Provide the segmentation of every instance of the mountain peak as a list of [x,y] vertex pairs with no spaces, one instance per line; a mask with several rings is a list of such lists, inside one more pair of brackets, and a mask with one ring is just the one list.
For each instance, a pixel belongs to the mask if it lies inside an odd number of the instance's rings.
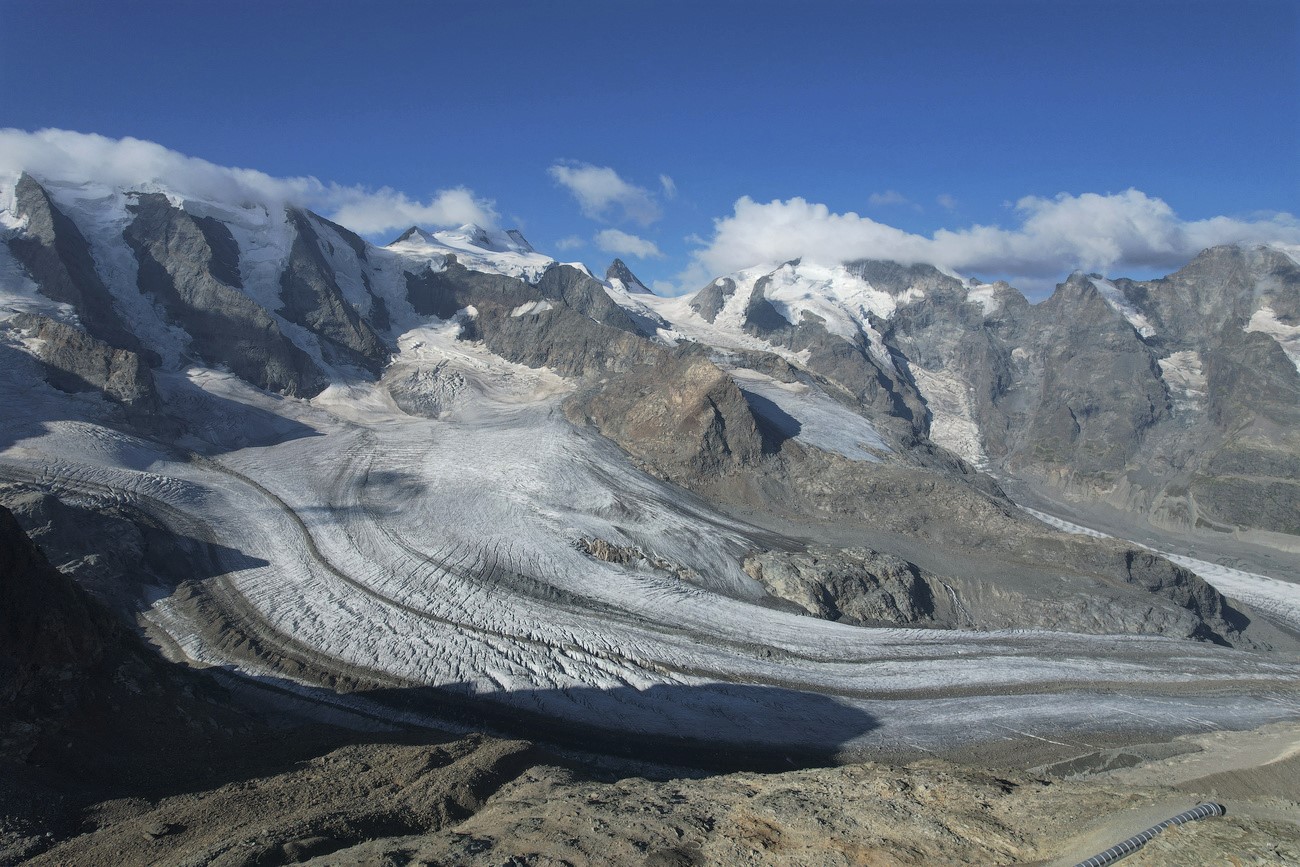
[[417,226],[412,226],[391,242],[389,246],[410,241],[421,241],[428,242],[432,239],[429,234]]
[[645,285],[630,269],[623,260],[616,257],[607,269],[605,276],[607,282],[618,280],[627,292],[651,294],[651,292]]

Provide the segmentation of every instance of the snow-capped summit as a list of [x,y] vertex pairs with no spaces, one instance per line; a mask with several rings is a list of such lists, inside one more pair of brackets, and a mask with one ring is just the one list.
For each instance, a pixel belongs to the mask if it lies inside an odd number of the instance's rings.
[[406,257],[427,260],[439,259],[438,265],[449,255],[454,255],[459,263],[471,269],[517,277],[534,283],[556,260],[537,252],[518,229],[492,230],[470,223],[457,228],[432,232],[413,226],[388,245],[388,249]]

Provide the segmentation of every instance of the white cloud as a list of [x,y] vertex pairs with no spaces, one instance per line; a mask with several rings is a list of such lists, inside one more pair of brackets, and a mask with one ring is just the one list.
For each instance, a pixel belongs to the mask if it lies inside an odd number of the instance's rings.
[[567,251],[581,248],[586,245],[586,241],[582,238],[576,235],[570,235],[561,239],[554,244],[555,248],[560,251]]
[[870,205],[877,206],[889,206],[910,204],[910,200],[897,191],[891,189],[883,192],[873,193],[867,198]]
[[310,208],[358,232],[371,234],[418,224],[447,227],[472,222],[494,228],[499,218],[492,204],[463,187],[441,190],[424,203],[390,188],[371,189],[322,182],[314,177],[275,177],[256,170],[224,167],[174,151],[155,143],[132,138],[112,139],[104,136],[52,129],[30,132],[14,129],[0,129],[0,174],[15,176],[24,170],[43,180],[78,183],[91,181],[117,187],[165,189],[180,196],[237,205],[255,202],[273,206],[289,204]]
[[599,220],[629,220],[644,226],[655,222],[663,213],[650,191],[626,181],[612,168],[580,163],[556,163],[549,168],[550,175],[574,196],[584,216]]
[[663,254],[654,242],[616,229],[607,229],[598,233],[595,237],[595,242],[602,251],[622,256],[629,256],[639,258],[662,258]]
[[1027,286],[1040,286],[1077,268],[1100,271],[1179,267],[1206,247],[1231,243],[1300,243],[1300,221],[1288,213],[1243,220],[1224,216],[1192,221],[1181,220],[1166,202],[1131,188],[1119,194],[1061,194],[1053,198],[1024,197],[1013,205],[1018,224],[1012,227],[977,225],[955,230],[941,229],[929,237],[907,232],[854,213],[832,213],[828,207],[799,198],[760,203],[746,197],[736,201],[732,215],[715,220],[713,236],[679,278],[683,288],[695,287],[718,275],[761,264],[802,257],[828,264],[859,258],[891,259],[907,263],[925,262],[967,273],[1009,276]]
[[426,203],[411,200],[404,194],[387,187],[372,191],[355,188],[344,188],[331,185],[331,200],[344,199],[343,203],[334,205],[331,219],[364,235],[415,225],[457,226],[472,222],[490,229],[495,227],[498,217],[490,202],[478,199],[471,189],[460,187],[440,191]]
[[957,208],[957,201],[955,197],[949,194],[941,194],[936,197],[936,201],[944,210],[952,211]]
[[666,174],[660,174],[659,179],[665,198],[669,200],[675,199],[677,192],[677,187],[674,179]]

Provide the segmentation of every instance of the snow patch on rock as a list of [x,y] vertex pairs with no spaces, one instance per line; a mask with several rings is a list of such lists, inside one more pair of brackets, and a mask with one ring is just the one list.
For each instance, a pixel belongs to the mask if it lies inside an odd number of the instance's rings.
[[1162,377],[1174,398],[1175,408],[1186,408],[1203,403],[1207,395],[1207,383],[1200,356],[1195,350],[1183,350],[1158,360]]
[[1261,332],[1273,338],[1281,347],[1300,373],[1300,325],[1287,325],[1279,320],[1274,310],[1269,306],[1265,306],[1255,311],[1245,328],[1246,332]]
[[1001,309],[1003,301],[999,296],[998,287],[994,284],[982,284],[967,289],[966,298],[968,302],[978,304],[986,317],[992,315]]
[[795,325],[802,321],[804,313],[809,313],[822,320],[827,331],[850,340],[856,336],[860,327],[868,329],[871,316],[885,321],[893,315],[898,305],[895,297],[876,288],[866,281],[852,274],[845,266],[828,267],[792,261],[765,275],[768,279],[764,286],[764,296],[788,322]]
[[1156,331],[1144,314],[1131,304],[1119,289],[1110,280],[1090,276],[1089,280],[1109,306],[1121,314],[1124,318],[1142,337],[1147,338],[1153,337]]
[[[816,386],[800,382],[784,383],[749,369],[732,369],[728,373],[744,392],[770,402],[798,426],[797,432],[789,431],[797,441],[856,460],[879,463],[883,454],[892,451],[871,422],[834,400]],[[763,416],[761,406],[756,410]]]
[[931,371],[912,364],[911,371],[918,387],[931,413],[930,439],[982,470],[988,468],[988,459],[983,449],[981,432],[975,419],[968,384],[948,371]]

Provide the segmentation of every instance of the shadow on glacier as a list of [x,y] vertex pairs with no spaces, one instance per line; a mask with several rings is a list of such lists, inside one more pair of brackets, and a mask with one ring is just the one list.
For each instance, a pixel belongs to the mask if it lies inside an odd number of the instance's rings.
[[[0,451],[25,440],[38,438],[48,433],[54,422],[82,422],[113,430],[152,444],[148,447],[166,453],[178,439],[186,440],[208,455],[254,446],[266,446],[304,437],[321,436],[320,432],[305,424],[261,408],[207,392],[181,374],[155,373],[159,403],[158,409],[138,407],[129,409],[106,398],[100,388],[71,371],[50,367],[14,347],[0,341],[0,401],[7,409],[0,417]],[[135,449],[141,455],[123,454],[122,465],[129,469],[146,469],[159,455],[143,455],[148,449]],[[267,393],[266,400],[279,401],[287,399]]]
[[[436,687],[385,688],[349,694],[344,701],[357,702],[369,715],[435,728],[442,723],[562,748],[652,763],[720,772],[775,771],[834,765],[847,745],[880,726],[874,715],[824,694],[756,684],[712,683],[690,685],[658,684],[646,687],[527,689],[475,694],[471,685],[462,683]],[[337,704],[338,695],[311,688],[307,693]],[[303,695],[303,687],[294,685],[291,690]],[[255,678],[270,686],[275,679]]]
[[[183,437],[203,443],[194,450],[210,455],[247,448],[270,446],[296,439],[323,436],[321,432],[308,425],[269,410],[213,393],[200,387],[181,373],[157,378],[165,414],[183,419]],[[291,399],[262,392],[268,401],[281,402]]]
[[757,420],[765,452],[774,454],[785,441],[796,437],[802,432],[802,425],[800,421],[782,409],[772,400],[742,387],[741,392]]

